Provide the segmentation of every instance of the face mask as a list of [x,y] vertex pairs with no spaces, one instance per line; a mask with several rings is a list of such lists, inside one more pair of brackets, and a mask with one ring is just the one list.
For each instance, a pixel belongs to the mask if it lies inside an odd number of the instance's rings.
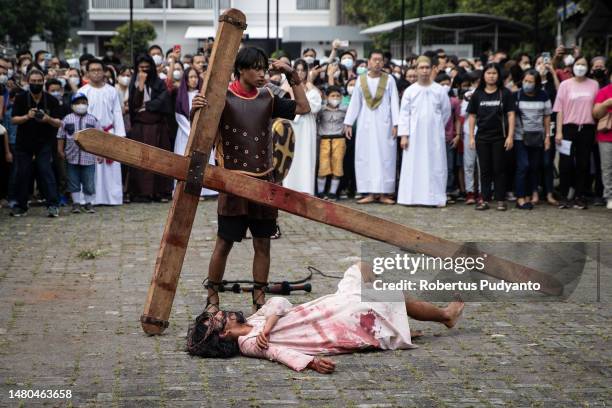
[[186,69],[190,68],[191,65],[188,63],[184,63],[186,64],[183,64],[185,70],[188,70]]
[[445,94],[448,94],[450,89],[450,86],[448,85],[442,85],[443,91],[444,89]]
[[56,99],[61,100],[62,96],[62,92],[60,91],[53,91],[55,92],[51,92],[51,95],[56,98]]
[[354,63],[352,59],[350,58],[346,58],[341,60],[341,64],[347,68],[348,70],[352,69]]
[[118,79],[119,84],[120,84],[123,86],[127,86],[130,84],[131,78],[129,77],[124,76],[120,76]]
[[113,57],[114,53],[113,51],[107,51],[106,54],[106,56],[110,58]]
[[530,69],[531,67],[531,65],[529,64],[525,64],[521,66],[522,70],[525,71]]
[[25,83],[27,84],[22,85],[22,89],[27,92],[28,90],[29,92],[29,84]]
[[445,69],[445,73],[448,75],[450,75],[452,70],[452,68],[450,67],[446,67]]
[[354,88],[354,86],[348,86],[347,89],[347,93],[350,95],[352,95]]
[[23,75],[26,75],[27,73],[27,65],[25,65],[21,67],[20,70]]
[[173,79],[178,81],[179,80],[181,79],[182,73],[180,70],[174,70],[173,73]]
[[396,72],[395,72],[392,74],[395,79],[398,80],[401,78],[401,74]]
[[583,77],[585,76],[587,72],[587,68],[585,65],[575,64],[573,67],[573,72],[576,77]]
[[66,79],[64,78],[60,78],[62,77],[58,78],[58,80],[61,84],[61,85],[63,89],[66,85]]
[[[601,69],[596,69],[592,71],[594,79],[595,78],[600,79],[604,79],[606,75],[605,72],[605,70]],[[9,75],[10,77],[10,74]]]
[[78,86],[80,82],[80,79],[77,77],[69,77],[68,80],[69,84],[73,86]]
[[356,71],[357,75],[361,75],[367,73],[367,68],[362,66],[361,66],[356,69]]
[[164,81],[167,79],[167,75],[166,74],[162,72],[162,73],[159,74],[159,78]]
[[336,79],[340,77],[341,73],[341,71],[336,71],[334,74],[334,78]]
[[40,62],[39,65],[44,71],[46,66],[46,61],[44,60]]
[[314,62],[314,57],[312,57],[308,56],[303,58],[305,62],[309,65],[312,65]]
[[41,93],[43,89],[43,85],[41,84],[30,84],[29,87],[30,92],[33,94],[37,94]]
[[13,76],[14,74],[14,70],[12,69],[8,69],[7,72],[7,74],[9,78]]
[[574,62],[574,57],[572,55],[568,54],[563,59],[563,63],[564,61],[565,66],[569,66],[573,64]]
[[84,115],[86,112],[87,114],[88,106],[87,104],[74,104],[76,105],[72,105],[72,108],[75,113],[79,115]]
[[161,65],[163,63],[163,59],[161,55],[155,54],[157,55],[153,55],[152,58],[156,66],[157,65]]
[[4,74],[3,74],[1,75],[0,76],[0,84],[6,84],[8,81],[8,76]]
[[522,88],[524,92],[528,93],[532,93],[535,89],[535,84],[529,83],[523,83]]
[[331,98],[326,102],[332,107],[337,107],[339,105],[340,101],[340,99],[335,98]]

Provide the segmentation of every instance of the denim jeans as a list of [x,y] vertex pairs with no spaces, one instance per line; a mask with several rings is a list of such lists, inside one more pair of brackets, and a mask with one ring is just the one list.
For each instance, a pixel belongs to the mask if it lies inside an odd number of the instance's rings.
[[520,198],[530,196],[537,190],[539,176],[539,163],[542,153],[543,147],[535,147],[525,146],[522,140],[514,140],[514,148],[516,152],[515,192],[516,196]]
[[80,165],[67,163],[67,191],[71,193],[81,192],[81,186],[85,195],[95,195],[95,164],[87,165]]
[[16,177],[17,183],[17,203],[18,207],[24,210],[28,209],[29,184],[28,180],[31,180],[33,171],[34,164],[37,170],[37,179],[39,186],[45,197],[47,207],[58,207],[58,197],[52,159],[52,144],[46,144],[34,152],[16,149],[15,156],[17,171]]

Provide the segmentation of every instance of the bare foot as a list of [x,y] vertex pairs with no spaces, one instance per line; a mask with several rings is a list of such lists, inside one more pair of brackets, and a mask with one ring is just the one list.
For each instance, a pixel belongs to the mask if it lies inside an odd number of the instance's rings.
[[424,334],[422,330],[411,330],[410,333],[412,339],[414,339],[422,337]]
[[449,329],[455,326],[461,315],[463,311],[465,305],[462,300],[457,300],[459,301],[454,301],[449,304],[445,309],[447,315],[447,319],[444,323]]

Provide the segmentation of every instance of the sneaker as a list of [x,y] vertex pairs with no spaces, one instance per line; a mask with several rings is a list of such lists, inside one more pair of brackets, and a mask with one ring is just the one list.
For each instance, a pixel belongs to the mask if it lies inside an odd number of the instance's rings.
[[593,200],[592,205],[595,206],[605,206],[606,204],[606,202],[603,197],[595,197]]
[[76,203],[72,205],[72,208],[71,213],[75,214],[82,213],[80,204]]
[[19,207],[14,207],[16,208],[13,208],[10,214],[11,216],[16,217],[22,217],[27,215],[27,210],[25,210]]
[[59,211],[58,207],[52,206],[50,207],[48,207],[48,217],[54,218],[59,217]]
[[487,202],[485,201],[479,201],[477,205],[475,206],[475,210],[481,211],[488,210],[489,208],[489,206]]
[[325,194],[323,193],[316,193],[315,196],[316,197],[320,199],[325,199]]
[[573,208],[582,210],[587,209],[588,209],[588,206],[586,202],[583,198],[577,198],[574,203]]
[[505,201],[498,201],[497,206],[497,211],[506,211],[507,209],[507,203],[506,205]]
[[338,200],[338,196],[335,194],[330,194],[332,193],[328,194],[327,199],[327,200],[332,201],[334,202]]
[[507,192],[506,196],[506,200],[509,201],[516,201],[517,199],[513,192]]
[[84,206],[84,211],[87,213],[92,214],[96,212],[94,209],[92,204],[90,203],[86,203]]
[[449,204],[455,204],[456,202],[456,201],[453,197],[453,196],[449,194],[448,196],[447,194],[447,198],[446,203]]
[[612,210],[612,198],[608,198],[610,199],[607,199],[607,203],[606,208],[610,210]]
[[472,192],[468,192],[466,196],[465,204],[468,205],[474,204],[476,203],[475,194]]
[[561,200],[558,205],[558,208],[561,209],[567,209],[571,207],[571,203],[567,200]]

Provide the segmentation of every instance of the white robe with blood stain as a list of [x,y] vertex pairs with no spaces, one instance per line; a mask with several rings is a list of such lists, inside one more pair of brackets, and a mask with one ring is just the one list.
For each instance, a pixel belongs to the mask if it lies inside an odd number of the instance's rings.
[[[352,126],[356,120],[355,149],[355,171],[358,193],[377,193],[390,194],[395,193],[397,142],[392,135],[392,128],[398,124],[399,108],[399,99],[396,84],[393,77],[389,76],[381,104],[374,110],[369,109],[366,103],[361,86],[361,80],[357,78],[344,123]],[[375,96],[380,78],[374,78],[367,76],[367,82],[372,98]]]
[[[254,328],[246,335],[238,338],[239,349],[243,355],[277,361],[297,371],[303,370],[315,355],[348,353],[366,349],[407,349],[416,347],[411,343],[409,322],[402,292],[396,291],[385,291],[384,295],[377,294],[370,297],[369,292],[380,292],[372,289],[372,283],[363,284],[359,265],[353,265],[345,273],[336,292],[295,307],[285,297],[271,297],[263,307],[247,319],[247,323]],[[273,315],[282,316],[268,335],[269,349],[259,349],[255,340],[263,328],[267,317]]]
[[[188,117],[178,113],[175,113],[175,117],[178,124],[178,128],[174,148],[174,153],[184,155],[186,149],[191,128],[191,124]],[[200,196],[213,196],[218,195],[218,191],[202,188]],[[191,111],[193,98],[199,92],[198,90],[188,91],[189,111]],[[211,165],[215,165],[215,152],[212,148],[208,163]]]
[[[105,129],[112,125],[112,128],[108,129],[107,132],[117,136],[126,137],[122,111],[122,102],[117,91],[113,86],[106,84],[102,88],[97,88],[87,84],[77,91],[86,95],[88,99],[88,112],[97,118],[102,128]],[[95,197],[94,204],[99,205],[121,205],[123,202],[123,193],[121,169],[121,163],[114,161],[109,164],[105,158],[102,163],[96,162],[95,181]]]
[[425,86],[415,83],[404,91],[401,103],[398,132],[398,136],[409,135],[409,148],[403,150],[402,162],[397,201],[400,204],[441,206],[446,204],[447,164],[445,134],[445,126],[451,114],[450,98],[442,86],[436,83]]

